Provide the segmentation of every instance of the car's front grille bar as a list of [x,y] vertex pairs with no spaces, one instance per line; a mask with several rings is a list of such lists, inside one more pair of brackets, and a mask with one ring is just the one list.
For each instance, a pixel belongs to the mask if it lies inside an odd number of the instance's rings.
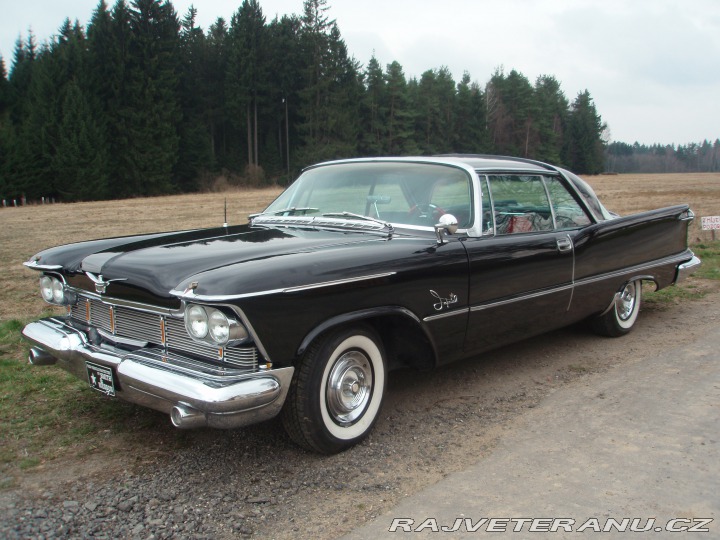
[[217,347],[195,341],[188,335],[182,319],[120,306],[113,306],[94,298],[81,297],[71,308],[70,314],[72,318],[99,329],[112,336],[148,343],[174,352],[254,371],[258,368],[259,353],[257,347]]

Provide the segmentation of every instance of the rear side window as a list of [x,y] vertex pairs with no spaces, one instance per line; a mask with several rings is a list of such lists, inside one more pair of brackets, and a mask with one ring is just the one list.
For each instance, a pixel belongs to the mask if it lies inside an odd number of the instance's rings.
[[589,225],[591,221],[581,206],[558,178],[552,177],[546,177],[545,180],[552,202],[557,230],[567,230]]
[[551,207],[542,177],[538,175],[493,175],[488,177],[493,206],[493,215],[495,226],[495,234],[500,235],[554,230],[554,226]]
[[483,226],[487,233],[492,234],[490,222],[492,218],[495,234],[500,235],[560,230],[568,230],[589,225],[591,220],[582,207],[558,178],[539,175],[491,175],[487,177],[492,210],[484,208]]

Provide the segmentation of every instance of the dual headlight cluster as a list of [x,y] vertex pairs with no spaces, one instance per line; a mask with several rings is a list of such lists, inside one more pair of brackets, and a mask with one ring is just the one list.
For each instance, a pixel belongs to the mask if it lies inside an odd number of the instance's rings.
[[74,302],[74,295],[72,295],[66,291],[64,283],[59,279],[53,276],[43,275],[40,279],[40,289],[42,297],[48,303],[60,305],[66,305]]
[[184,315],[186,330],[191,337],[197,340],[206,342],[215,345],[225,345],[231,342],[240,342],[246,340],[248,337],[247,329],[235,320],[230,318],[223,312],[215,308],[194,304],[187,304]]

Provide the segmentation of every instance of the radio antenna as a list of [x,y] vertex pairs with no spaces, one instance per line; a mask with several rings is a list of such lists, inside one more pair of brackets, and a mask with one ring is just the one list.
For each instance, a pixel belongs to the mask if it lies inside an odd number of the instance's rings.
[[224,205],[224,220],[223,227],[227,228],[228,227],[227,216],[227,198],[225,198]]

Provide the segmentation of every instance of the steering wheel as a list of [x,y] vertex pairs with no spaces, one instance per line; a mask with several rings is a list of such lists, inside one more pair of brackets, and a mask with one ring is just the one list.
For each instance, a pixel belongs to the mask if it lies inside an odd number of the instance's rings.
[[444,209],[432,203],[427,203],[423,204],[414,205],[408,212],[409,217],[419,220],[428,220],[429,217],[435,223],[440,217],[446,213]]

